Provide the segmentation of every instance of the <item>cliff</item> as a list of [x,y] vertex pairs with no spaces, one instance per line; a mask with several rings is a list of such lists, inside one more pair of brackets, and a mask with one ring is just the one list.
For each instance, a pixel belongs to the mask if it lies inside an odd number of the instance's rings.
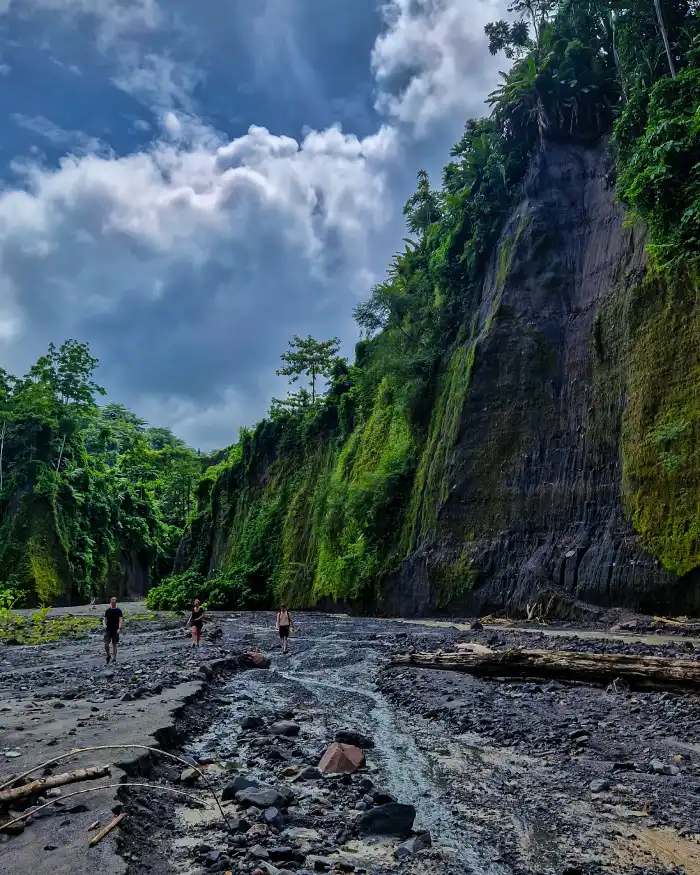
[[426,429],[411,428],[389,376],[381,383],[370,415],[347,425],[335,407],[302,438],[290,436],[290,426],[266,421],[241,446],[237,457],[209,475],[210,501],[180,550],[179,568],[241,579],[264,598],[284,597],[297,606],[335,605],[390,614],[522,612],[535,603],[550,616],[575,614],[582,603],[676,613],[700,611],[697,440],[698,306],[696,284],[687,276],[655,280],[645,265],[645,238],[640,227],[628,227],[615,195],[606,140],[593,146],[549,140],[535,152],[516,201],[462,316],[456,340],[442,357]]

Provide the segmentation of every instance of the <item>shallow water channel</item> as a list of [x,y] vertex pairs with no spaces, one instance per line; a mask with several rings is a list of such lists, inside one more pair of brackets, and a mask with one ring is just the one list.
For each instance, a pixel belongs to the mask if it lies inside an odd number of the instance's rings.
[[[367,770],[375,784],[395,796],[399,802],[415,804],[417,812],[415,829],[431,831],[434,843],[460,872],[506,875],[511,870],[497,862],[492,862],[470,845],[455,808],[448,779],[428,750],[416,743],[415,728],[397,716],[375,683],[382,662],[388,659],[387,645],[376,634],[366,637],[347,637],[347,627],[341,622],[334,628],[322,628],[293,639],[289,656],[273,653],[271,670],[248,671],[232,678],[224,696],[232,702],[220,719],[191,749],[192,753],[212,752],[223,758],[234,754],[241,716],[248,714],[292,710],[297,715],[306,735],[317,736],[317,752],[321,752],[338,729],[350,729],[362,732],[374,739],[374,749],[367,752]],[[247,628],[257,638],[270,632]],[[245,751],[235,750],[239,759],[245,758]],[[475,764],[479,753],[473,752]]]

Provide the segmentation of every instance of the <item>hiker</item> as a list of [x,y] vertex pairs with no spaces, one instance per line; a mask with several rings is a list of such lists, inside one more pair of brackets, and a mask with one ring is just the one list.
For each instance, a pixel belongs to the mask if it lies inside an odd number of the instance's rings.
[[193,610],[190,615],[189,624],[191,628],[193,646],[199,647],[200,643],[203,621],[206,615],[204,608],[200,607],[200,599],[195,599]]
[[[105,612],[103,621],[104,629],[104,646],[107,665],[111,659],[115,664],[117,660],[117,651],[123,620],[123,613],[121,608],[117,607],[117,598],[113,596],[110,600],[110,605]],[[110,657],[110,642],[112,649],[112,653]]]
[[291,616],[288,611],[286,604],[282,604],[276,619],[276,626],[280,639],[283,654],[288,652],[288,640],[290,631],[293,627],[293,622]]

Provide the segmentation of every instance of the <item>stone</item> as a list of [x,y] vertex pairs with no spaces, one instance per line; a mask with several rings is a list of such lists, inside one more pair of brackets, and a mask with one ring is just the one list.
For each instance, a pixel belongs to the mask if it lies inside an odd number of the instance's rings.
[[272,724],[270,727],[270,731],[272,734],[286,737],[296,737],[300,731],[300,726],[292,721],[283,720]]
[[262,786],[258,788],[249,788],[236,793],[235,798],[237,802],[246,807],[252,806],[263,809],[274,807],[279,808],[286,806],[287,800],[283,795],[273,788]]
[[227,801],[234,800],[238,792],[252,788],[256,788],[260,785],[256,782],[243,776],[238,775],[233,782],[225,787],[222,793],[222,801]]
[[4,750],[4,756],[9,759],[21,757],[22,753],[18,750]]
[[296,850],[288,846],[276,846],[268,848],[268,850],[270,859],[275,862],[287,862],[296,860],[299,854]]
[[271,663],[270,659],[266,657],[261,653],[257,651],[245,653],[243,659],[244,663],[253,668],[266,669],[270,667]]
[[289,839],[299,841],[307,841],[312,842],[321,841],[321,835],[317,830],[309,828],[299,827],[295,827],[284,830],[281,835],[283,839]]
[[339,743],[354,746],[363,749],[369,749],[374,747],[374,743],[372,739],[362,733],[351,730],[339,730],[335,736],[335,741]]
[[361,834],[370,835],[388,835],[406,838],[410,836],[417,811],[414,806],[400,803],[390,803],[386,805],[376,807],[362,814],[358,820],[358,826]]
[[430,833],[426,833],[411,838],[399,845],[395,852],[395,856],[400,860],[411,858],[421,851],[424,850],[432,845],[432,839]]
[[657,759],[651,761],[649,768],[650,771],[656,774],[670,776],[675,776],[679,774],[680,770],[677,766],[669,763],[665,763]]
[[371,802],[375,805],[384,805],[395,802],[398,800],[390,794],[379,790],[371,790],[368,794]]
[[612,786],[610,781],[603,779],[595,780],[590,782],[589,787],[590,791],[594,793],[598,793],[610,791]]
[[255,858],[264,860],[269,859],[269,854],[267,849],[263,845],[258,844],[250,849],[250,854]]
[[185,769],[181,774],[180,779],[181,783],[191,785],[197,782],[200,776],[194,768]]
[[247,715],[241,719],[240,724],[242,730],[249,730],[259,728],[265,724],[261,716],[255,715]]
[[263,812],[263,821],[269,826],[280,830],[284,824],[284,818],[280,811],[275,807],[270,807]]
[[306,781],[317,780],[322,777],[322,772],[317,767],[313,766],[307,766],[300,771],[296,779]]
[[219,859],[221,855],[221,852],[217,850],[211,850],[206,856],[204,862],[207,867],[211,867],[218,863]]
[[365,756],[362,750],[357,747],[350,745],[342,744],[335,742],[329,746],[319,763],[318,769],[324,774],[353,774],[365,765]]

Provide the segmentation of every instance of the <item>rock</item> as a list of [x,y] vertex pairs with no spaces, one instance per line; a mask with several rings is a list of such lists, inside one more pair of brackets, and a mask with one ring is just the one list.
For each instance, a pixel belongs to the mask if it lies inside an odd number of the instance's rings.
[[296,860],[299,855],[299,853],[292,848],[287,846],[276,846],[268,848],[268,850],[270,859],[275,862],[287,862]]
[[242,718],[240,722],[241,729],[245,730],[249,730],[259,728],[265,724],[261,716],[255,715],[249,715]]
[[410,836],[416,814],[415,806],[398,803],[389,803],[389,804],[376,807],[362,814],[358,821],[359,830],[363,834],[397,836],[403,838]]
[[43,850],[46,851],[52,851],[57,850],[58,846],[57,846],[53,844],[48,844],[44,846]]
[[196,783],[200,776],[194,768],[190,768],[183,771],[180,776],[180,783],[191,785]]
[[677,766],[669,763],[665,763],[657,759],[651,761],[649,768],[650,771],[656,774],[670,776],[675,776],[679,774],[680,770]]
[[610,781],[603,779],[593,780],[589,785],[590,791],[594,793],[598,793],[610,791],[612,786]]
[[284,796],[272,787],[262,787],[256,788],[250,788],[237,792],[235,796],[236,801],[247,807],[252,806],[263,809],[274,807],[279,808],[286,806],[287,800]]
[[266,860],[269,859],[269,854],[267,849],[263,845],[258,844],[251,848],[250,852],[252,856],[258,859]]
[[411,838],[399,845],[395,852],[396,857],[400,860],[411,858],[421,851],[432,845],[432,839],[430,833],[427,833]]
[[359,800],[355,805],[355,810],[363,812],[368,811],[371,806],[367,802],[363,800]]
[[250,788],[255,788],[260,787],[258,783],[243,776],[237,776],[232,783],[225,787],[222,794],[222,801],[227,801],[234,800],[237,793]]
[[321,841],[321,835],[317,830],[308,828],[299,827],[295,827],[284,830],[281,834],[282,838],[300,841],[308,841],[312,842]]
[[121,696],[120,701],[123,702],[130,702],[134,700],[134,696],[131,693],[127,692]]
[[470,627],[472,631],[482,631],[484,628],[483,624],[477,619],[476,619],[471,623],[471,627]]
[[11,835],[19,835],[24,831],[25,827],[25,821],[19,821],[9,826],[3,826],[2,829],[6,834]]
[[250,667],[261,669],[266,669],[270,667],[271,661],[261,653],[257,651],[253,651],[243,655],[243,663]]
[[384,805],[396,802],[396,798],[390,794],[379,790],[370,790],[368,794],[372,803],[375,805]]
[[365,765],[365,756],[362,750],[357,747],[351,745],[341,744],[336,742],[330,745],[323,756],[318,767],[323,774],[353,774]]
[[295,780],[303,780],[307,781],[320,779],[322,776],[322,772],[317,767],[313,766],[307,766],[301,770]]
[[580,743],[588,740],[590,736],[589,732],[583,729],[572,730],[568,735],[569,740],[578,742]]
[[284,818],[278,808],[270,807],[263,812],[263,821],[269,826],[280,830],[284,824]]
[[300,727],[298,724],[285,720],[271,724],[270,731],[272,734],[286,737],[296,737],[300,731]]
[[339,743],[354,746],[363,749],[369,749],[374,747],[374,743],[372,739],[364,734],[350,730],[339,730],[335,736],[335,741]]
[[4,750],[4,756],[9,759],[21,757],[22,753],[18,750]]
[[217,850],[211,850],[206,856],[204,862],[207,867],[211,867],[215,865],[219,860],[221,856],[221,852]]

